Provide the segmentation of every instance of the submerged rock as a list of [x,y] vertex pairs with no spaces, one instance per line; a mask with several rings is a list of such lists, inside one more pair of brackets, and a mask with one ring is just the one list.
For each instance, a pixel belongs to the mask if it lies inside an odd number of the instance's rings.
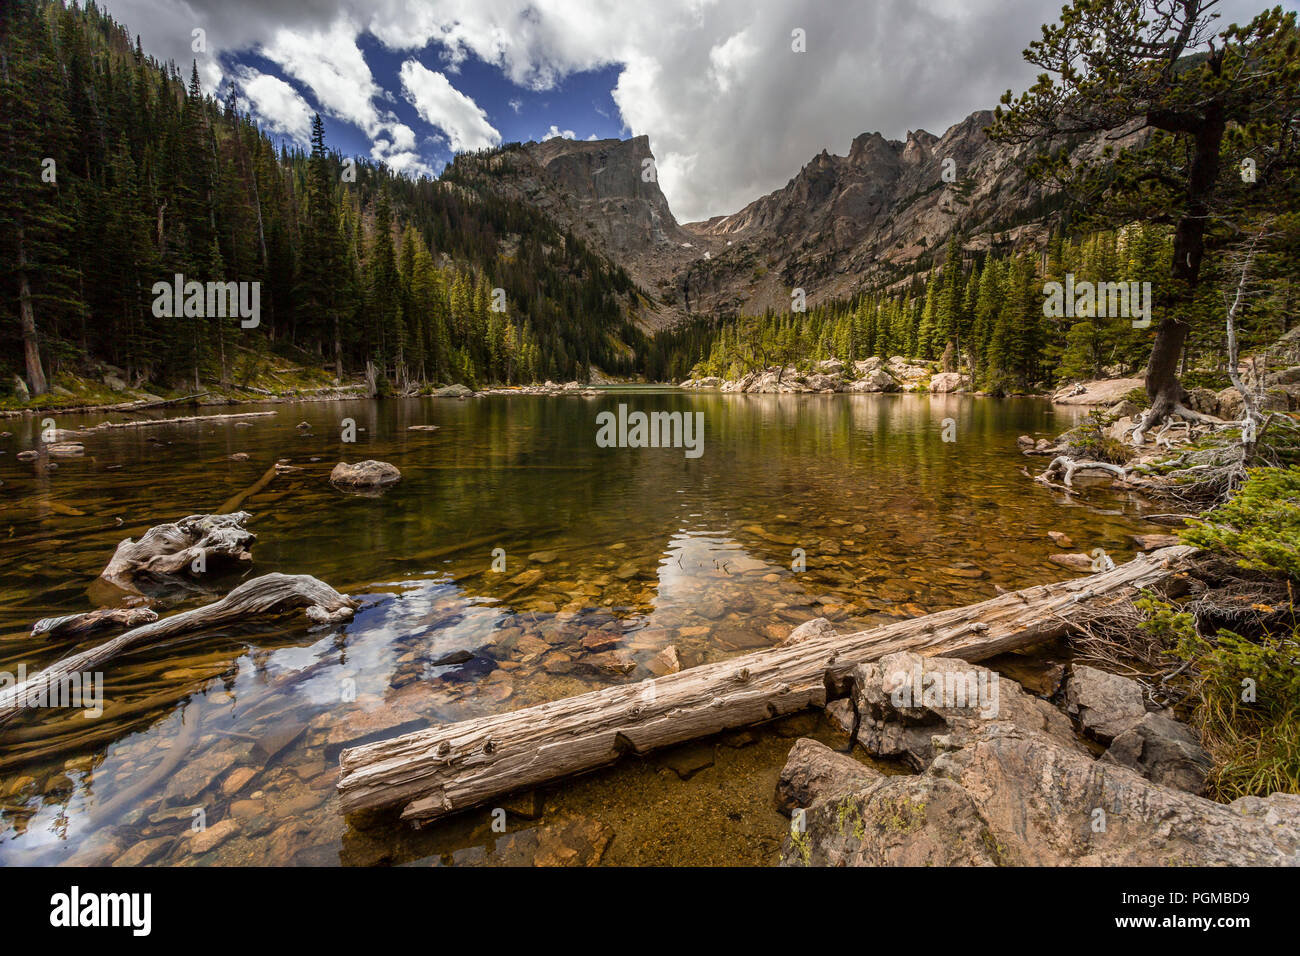
[[501,835],[492,847],[470,847],[458,850],[452,856],[453,865],[561,867],[593,866],[599,863],[614,835],[612,828],[602,822],[590,818],[576,817],[564,821]]
[[163,798],[170,803],[190,803],[244,757],[252,748],[242,744],[239,748],[224,748],[210,747],[197,757],[187,760],[168,779]]
[[463,664],[474,659],[474,654],[467,650],[457,650],[442,656],[430,662],[435,667],[444,666],[449,666]]
[[681,780],[686,780],[702,770],[713,766],[716,758],[714,746],[711,742],[700,742],[678,746],[671,749],[660,758],[661,762],[675,773]]
[[191,836],[189,842],[190,852],[197,855],[213,850],[240,832],[241,828],[240,824],[233,819],[227,818]]
[[110,864],[114,867],[130,867],[147,865],[162,858],[176,841],[174,836],[163,836],[155,838],[144,840],[132,846]]
[[789,646],[820,638],[832,638],[836,636],[837,632],[833,625],[825,617],[819,617],[805,622],[796,627],[782,642],[781,646]]
[[1058,554],[1050,555],[1048,560],[1056,564],[1071,570],[1082,572],[1091,572],[1093,568],[1093,560],[1088,554],[1080,553],[1073,553],[1069,554]]
[[371,489],[385,487],[400,480],[402,474],[396,467],[388,463],[375,460],[366,460],[352,464],[341,462],[336,465],[330,475],[330,482],[337,486],[350,489]]
[[1150,534],[1132,534],[1132,539],[1139,549],[1145,551],[1151,551],[1161,548],[1180,544],[1181,540],[1177,535],[1154,533]]
[[681,666],[676,647],[670,644],[651,658],[645,663],[645,667],[654,675],[658,677],[681,671]]

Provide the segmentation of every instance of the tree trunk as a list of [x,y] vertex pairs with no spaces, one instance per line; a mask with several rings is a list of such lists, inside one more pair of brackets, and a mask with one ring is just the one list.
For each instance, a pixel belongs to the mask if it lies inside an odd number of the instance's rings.
[[1147,394],[1151,401],[1151,407],[1146,420],[1147,428],[1169,416],[1183,399],[1184,391],[1178,376],[1178,363],[1187,339],[1189,325],[1179,318],[1168,316],[1160,321],[1148,366],[1145,383]]
[[20,326],[24,349],[25,364],[30,394],[34,397],[48,393],[48,385],[41,362],[35,317],[27,270],[27,262],[25,252],[23,227],[19,225],[16,230],[17,246],[17,269],[19,285]]
[[333,318],[334,346],[335,380],[335,384],[341,384],[343,373],[342,351],[341,338],[341,323],[336,307]]
[[1226,127],[1220,107],[1211,106],[1195,133],[1195,143],[1188,178],[1188,207],[1175,229],[1171,272],[1175,287],[1169,313],[1160,320],[1148,367],[1145,385],[1152,406],[1143,422],[1143,432],[1169,416],[1177,405],[1182,404],[1186,395],[1178,376],[1178,367],[1190,329],[1188,318],[1179,314],[1180,308],[1191,307],[1199,279],[1199,274],[1204,254],[1204,237],[1209,203],[1220,169],[1220,150]]
[[953,609],[849,635],[820,635],[639,683],[616,686],[510,712],[443,725],[342,751],[339,787],[342,812],[402,807],[402,818],[424,823],[500,796],[611,763],[625,752],[643,753],[734,728],[759,723],[848,695],[847,679],[854,667],[901,650],[975,661],[1061,636],[1069,630],[1071,618],[1102,603],[1123,600],[1172,576],[1194,549],[1176,545],[1089,577],[1012,592],[972,606]]

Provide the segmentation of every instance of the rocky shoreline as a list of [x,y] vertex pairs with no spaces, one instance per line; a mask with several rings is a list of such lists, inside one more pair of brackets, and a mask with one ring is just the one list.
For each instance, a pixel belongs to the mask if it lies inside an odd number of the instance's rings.
[[[1139,682],[1078,664],[1035,696],[1007,677],[964,661],[898,653],[854,669],[852,697],[828,703],[827,712],[868,756],[897,764],[903,772],[889,774],[807,737],[797,741],[781,774],[775,800],[792,821],[780,858],[784,866],[927,865],[957,866],[1222,865],[1300,865],[1300,796],[1280,792],[1221,804],[1199,795],[1211,760],[1191,729],[1149,702]],[[993,714],[939,695],[917,699],[905,693],[923,680],[927,687],[994,686]]]
[[[347,385],[317,389],[258,394],[243,399],[229,396],[206,396],[187,399],[168,400],[152,394],[144,394],[136,401],[110,401],[69,405],[47,405],[14,409],[0,409],[0,419],[11,419],[42,415],[119,411],[130,412],[162,407],[188,406],[195,407],[223,407],[249,405],[347,401],[374,398],[363,385]],[[460,383],[436,388],[402,397],[426,397],[460,399],[490,395],[524,395],[547,396],[576,394],[590,397],[602,394],[599,389],[573,381],[562,384],[548,381],[535,385],[486,388],[476,391]]]
[[887,359],[873,357],[847,364],[837,358],[816,362],[810,371],[801,371],[790,366],[773,366],[749,373],[738,380],[725,380],[717,377],[684,380],[679,387],[689,389],[719,389],[724,392],[761,393],[862,393],[907,392],[948,393],[970,391],[970,376],[951,371],[940,371],[935,363],[906,360],[898,355]]
[[[714,376],[683,380],[676,387],[689,390],[716,390],[727,393],[774,394],[897,393],[962,394],[994,398],[991,393],[973,389],[968,374],[940,370],[937,363],[893,357],[886,360],[877,356],[847,364],[837,359],[822,360],[805,372],[790,366],[771,366],[730,381]],[[265,389],[247,397],[206,395],[168,400],[149,393],[139,393],[136,401],[109,401],[0,410],[0,419],[100,411],[138,411],[156,407],[183,405],[206,407],[346,401],[373,397],[362,384],[291,390],[277,394]],[[1107,406],[1129,429],[1139,408],[1125,396],[1144,385],[1141,377],[1122,377],[1067,384],[1051,394],[1035,394],[1060,405]],[[548,380],[542,383],[516,386],[492,386],[474,390],[460,383],[438,387],[405,396],[463,399],[481,396],[598,396],[608,381],[558,383]],[[1300,411],[1300,366],[1267,375],[1262,411]],[[1190,407],[1202,413],[1230,418],[1240,413],[1241,398],[1234,387],[1216,391],[1204,387],[1190,390]]]

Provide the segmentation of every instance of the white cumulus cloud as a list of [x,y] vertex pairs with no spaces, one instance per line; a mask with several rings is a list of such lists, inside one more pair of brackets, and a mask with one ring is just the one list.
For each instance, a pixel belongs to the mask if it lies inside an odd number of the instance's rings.
[[[657,161],[660,184],[679,220],[729,213],[783,184],[823,148],[843,155],[856,135],[873,130],[900,139],[919,127],[938,134],[976,109],[994,107],[1005,88],[1023,89],[1033,82],[1035,71],[1020,55],[1042,24],[1057,21],[1062,0],[425,0],[100,0],[109,12],[143,34],[146,50],[188,67],[190,29],[205,27],[210,57],[265,47],[267,56],[312,92],[324,110],[367,129],[373,142],[385,140],[389,159],[404,152],[394,118],[377,107],[390,95],[374,81],[356,40],[367,32],[390,50],[440,57],[443,71],[452,73],[471,55],[497,68],[522,90],[550,90],[574,73],[613,66],[619,74],[612,94],[627,135],[648,135]],[[402,66],[402,90],[415,98],[423,119],[444,132],[454,148],[475,148],[501,141],[484,112],[441,74],[416,63]],[[1222,0],[1220,23],[1245,22],[1266,4],[1256,0]],[[791,32],[804,30],[806,53],[791,50]]]
[[303,31],[286,28],[278,29],[262,48],[263,54],[278,65],[288,74],[310,88],[323,110],[364,130],[373,137],[377,135],[382,124],[380,113],[373,100],[384,92],[374,80],[357,41],[357,29],[345,18],[340,17],[327,28]]
[[429,69],[414,59],[408,59],[401,65],[400,76],[404,96],[414,106],[422,119],[445,134],[453,151],[471,151],[495,146],[501,142],[501,135],[488,121],[486,113],[468,96],[456,89],[443,74]]
[[255,69],[244,67],[237,71],[237,81],[244,102],[261,124],[269,130],[284,134],[301,143],[307,143],[310,138],[313,111],[300,94],[289,84],[278,77],[262,73]]

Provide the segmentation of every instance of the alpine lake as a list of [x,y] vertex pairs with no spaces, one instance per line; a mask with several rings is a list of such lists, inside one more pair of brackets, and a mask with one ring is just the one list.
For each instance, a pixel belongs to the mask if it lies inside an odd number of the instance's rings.
[[[772,801],[777,777],[796,736],[847,744],[823,714],[807,713],[643,756],[414,829],[395,819],[345,819],[335,793],[341,749],[435,724],[499,712],[651,677],[672,646],[682,669],[776,645],[797,625],[820,615],[844,633],[990,598],[994,593],[1072,577],[1048,556],[1101,548],[1118,564],[1138,551],[1133,534],[1168,530],[1145,519],[1157,506],[1102,488],[1072,498],[1025,477],[1045,464],[1018,451],[1017,436],[1054,437],[1086,412],[1037,400],[931,395],[756,395],[610,387],[597,394],[289,403],[204,409],[210,415],[268,411],[275,415],[87,432],[84,456],[57,459],[57,471],[16,460],[17,452],[39,446],[42,416],[0,421],[0,543],[0,672],[29,674],[110,634],[69,642],[31,636],[36,620],[91,610],[107,602],[99,576],[120,541],[161,523],[239,503],[257,536],[251,568],[185,580],[154,595],[160,615],[209,603],[246,578],[271,571],[312,575],[361,602],[353,621],[314,627],[300,615],[204,630],[140,648],[103,665],[103,715],[67,708],[33,709],[0,727],[0,864],[239,865],[774,864],[789,823]],[[627,409],[703,414],[699,457],[678,448],[600,447],[597,414]],[[403,477],[380,495],[345,494],[327,480],[337,461],[390,461]],[[990,665],[1018,680],[1052,667],[1069,649],[1053,646],[997,659]],[[58,429],[76,429],[126,416],[105,412],[55,415]],[[257,486],[278,460],[296,467]],[[342,442],[344,418],[356,423],[356,442]],[[1047,532],[1065,532],[1074,546],[1062,549]]]

